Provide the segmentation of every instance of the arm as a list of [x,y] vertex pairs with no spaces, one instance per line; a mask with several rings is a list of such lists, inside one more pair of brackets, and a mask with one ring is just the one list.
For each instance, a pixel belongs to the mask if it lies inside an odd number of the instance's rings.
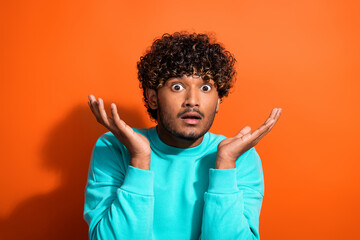
[[208,240],[213,239],[221,240],[222,239],[240,239],[244,240],[253,239],[260,239],[259,234],[259,219],[263,195],[264,197],[264,184],[263,175],[260,158],[255,149],[256,148],[252,148],[241,156],[236,162],[236,168],[222,169],[209,169],[209,187],[204,196],[205,206],[204,204],[202,227],[202,234],[200,238]]
[[274,108],[266,122],[252,133],[250,127],[246,127],[233,137],[225,139],[218,145],[216,164],[216,169],[209,169],[209,188],[204,197],[205,204],[203,213],[202,234],[201,239],[260,239],[258,227],[263,195],[264,195],[264,182],[261,161],[254,147],[273,127],[279,118],[282,110],[281,108]]
[[153,180],[153,172],[127,165],[123,158],[129,159],[128,153],[123,149],[116,148],[111,142],[111,138],[103,136],[102,135],[97,142],[93,150],[88,175],[88,181],[85,190],[85,195],[84,218],[89,226],[89,239],[151,239],[154,207]]
[[85,193],[84,218],[89,225],[89,239],[151,239],[154,207],[153,182],[153,174],[150,170],[150,159],[151,151],[149,142],[146,137],[135,131],[119,118],[115,104],[111,104],[112,119],[105,112],[103,101],[100,97],[97,101],[93,95],[89,95],[89,106],[97,120],[101,124],[111,131],[111,133],[102,135],[97,142],[93,150]]

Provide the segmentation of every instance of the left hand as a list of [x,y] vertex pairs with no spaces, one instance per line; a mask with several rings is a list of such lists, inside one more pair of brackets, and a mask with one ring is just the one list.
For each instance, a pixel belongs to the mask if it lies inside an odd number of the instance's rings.
[[269,117],[266,122],[253,132],[251,132],[251,128],[248,126],[244,127],[240,132],[233,137],[227,138],[220,142],[218,146],[217,153],[216,168],[235,168],[235,161],[245,152],[256,145],[273,127],[279,118],[282,111],[282,108],[274,108],[271,113]]

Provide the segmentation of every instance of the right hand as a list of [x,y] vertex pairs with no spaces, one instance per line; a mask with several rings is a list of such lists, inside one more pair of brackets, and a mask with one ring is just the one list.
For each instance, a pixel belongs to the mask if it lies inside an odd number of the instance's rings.
[[131,158],[131,165],[136,164],[141,168],[145,168],[150,169],[150,160],[151,150],[149,141],[146,137],[136,132],[122,120],[120,118],[117,112],[117,108],[114,102],[111,104],[111,108],[112,118],[108,116],[104,108],[104,104],[101,98],[96,99],[93,95],[90,94],[88,103],[90,107],[98,122],[104,126],[113,133],[116,138],[126,147],[130,154]]

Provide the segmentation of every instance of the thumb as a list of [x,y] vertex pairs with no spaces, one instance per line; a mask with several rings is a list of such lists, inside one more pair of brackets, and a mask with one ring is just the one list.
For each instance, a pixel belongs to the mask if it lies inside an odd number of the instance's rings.
[[240,129],[240,132],[235,135],[235,137],[242,137],[244,135],[249,133],[250,131],[251,133],[251,128],[248,126],[244,127],[241,131]]

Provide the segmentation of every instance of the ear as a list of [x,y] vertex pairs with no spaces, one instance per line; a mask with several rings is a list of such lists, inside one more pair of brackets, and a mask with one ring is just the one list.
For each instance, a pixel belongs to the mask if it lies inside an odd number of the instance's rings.
[[154,110],[158,108],[157,98],[157,94],[156,90],[147,88],[146,91],[146,96],[148,100],[149,107]]
[[219,111],[221,100],[222,99],[218,98],[216,109],[216,113]]

